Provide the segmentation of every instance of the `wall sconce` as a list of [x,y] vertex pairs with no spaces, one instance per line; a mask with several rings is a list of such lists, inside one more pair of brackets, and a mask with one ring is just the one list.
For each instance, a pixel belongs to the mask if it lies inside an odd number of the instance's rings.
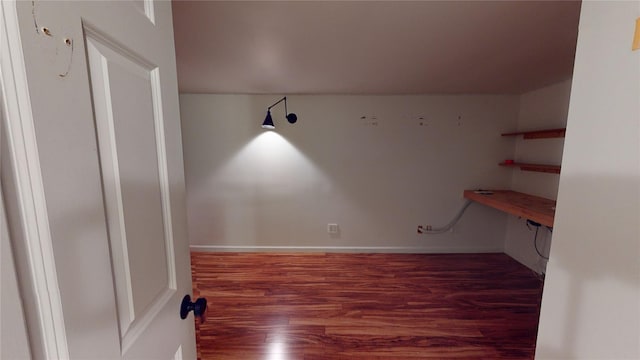
[[297,115],[294,113],[287,113],[287,97],[285,96],[272,105],[268,107],[267,114],[262,126],[263,129],[268,129],[272,130],[276,128],[275,127],[273,120],[271,116],[270,109],[279,103],[284,101],[286,118],[290,124],[294,124],[297,120]]

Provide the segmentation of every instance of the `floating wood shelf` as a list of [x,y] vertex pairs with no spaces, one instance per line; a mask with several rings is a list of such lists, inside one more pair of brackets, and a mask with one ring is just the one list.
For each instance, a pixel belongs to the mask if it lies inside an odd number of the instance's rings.
[[464,190],[464,196],[465,198],[510,214],[531,220],[547,226],[553,227],[555,212],[556,201],[536,196],[508,190],[489,190],[490,194],[482,194],[472,190]]
[[518,167],[524,171],[530,171],[559,174],[561,169],[562,168],[558,165],[534,164],[526,163],[520,163],[516,162],[512,163],[503,163],[505,162],[499,163],[500,166],[513,167]]
[[523,139],[531,139],[554,138],[565,138],[566,128],[559,128],[557,129],[550,129],[534,131],[518,132],[504,133],[500,135],[505,136],[516,136],[523,135]]

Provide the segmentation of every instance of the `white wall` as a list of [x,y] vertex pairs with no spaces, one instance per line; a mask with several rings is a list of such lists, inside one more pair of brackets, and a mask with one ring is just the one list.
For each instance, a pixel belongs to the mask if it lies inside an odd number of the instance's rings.
[[[520,95],[517,131],[544,129],[562,128],[566,126],[571,86],[571,80],[546,87]],[[534,247],[534,232],[528,229],[526,225],[526,219],[510,216],[508,220],[505,242],[505,252],[512,257],[539,273],[543,273],[546,266],[546,260],[539,256]],[[514,159],[521,162],[561,165],[564,138],[540,139],[525,140],[520,137],[511,139],[517,144]],[[551,199],[557,199],[559,175],[547,173],[524,171],[517,169],[506,168],[502,171],[510,171],[512,175],[511,189],[517,191]],[[538,232],[538,249],[547,257],[551,243],[551,234],[543,225]]]
[[[212,246],[217,250],[294,249],[298,250],[468,252],[503,250],[506,214],[478,205],[472,205],[453,233],[435,236],[417,236],[417,224],[441,225],[449,221],[463,203],[462,191],[471,188],[505,188],[510,184],[511,172],[498,168],[497,163],[514,152],[515,143],[500,137],[500,133],[515,128],[519,101],[513,96],[289,96],[289,110],[298,113],[299,121],[294,125],[287,124],[280,104],[273,113],[278,132],[263,131],[260,127],[268,106],[277,100],[277,96],[207,95],[184,94],[180,96],[188,201],[190,240],[194,246]],[[330,236],[325,229],[330,222],[340,224],[340,236]]]
[[611,2],[588,2],[583,1],[564,153],[553,241],[543,296],[536,357],[542,359],[640,359],[640,51],[631,51],[635,20],[640,16],[640,1]]

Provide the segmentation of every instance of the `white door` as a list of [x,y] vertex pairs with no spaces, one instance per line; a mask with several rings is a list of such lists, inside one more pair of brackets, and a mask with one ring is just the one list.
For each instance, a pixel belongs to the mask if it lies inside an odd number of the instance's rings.
[[105,358],[192,359],[196,358],[193,314],[183,321],[178,314],[182,296],[191,293],[190,263],[187,238],[184,181],[173,33],[170,1],[134,1],[76,2],[18,1],[17,16],[26,72],[49,227],[69,355],[76,359]]
[[[16,296],[19,290],[17,280],[17,275],[11,242],[9,237],[8,226],[5,214],[5,202],[2,188],[0,188],[0,312],[2,319],[0,326],[0,359],[27,359],[31,358],[29,347],[29,341],[25,325],[25,321],[23,309],[23,305],[20,301],[20,297]],[[4,107],[2,95],[2,89],[0,89],[0,172],[4,148],[4,134],[3,117]]]

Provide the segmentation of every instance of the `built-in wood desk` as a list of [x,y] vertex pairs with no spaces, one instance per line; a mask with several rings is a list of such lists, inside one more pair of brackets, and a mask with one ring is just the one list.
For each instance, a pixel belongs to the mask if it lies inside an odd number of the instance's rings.
[[464,197],[470,200],[486,205],[513,215],[532,220],[546,226],[553,227],[555,213],[556,201],[536,196],[508,190],[488,190],[493,194],[482,194],[473,190],[464,190]]

